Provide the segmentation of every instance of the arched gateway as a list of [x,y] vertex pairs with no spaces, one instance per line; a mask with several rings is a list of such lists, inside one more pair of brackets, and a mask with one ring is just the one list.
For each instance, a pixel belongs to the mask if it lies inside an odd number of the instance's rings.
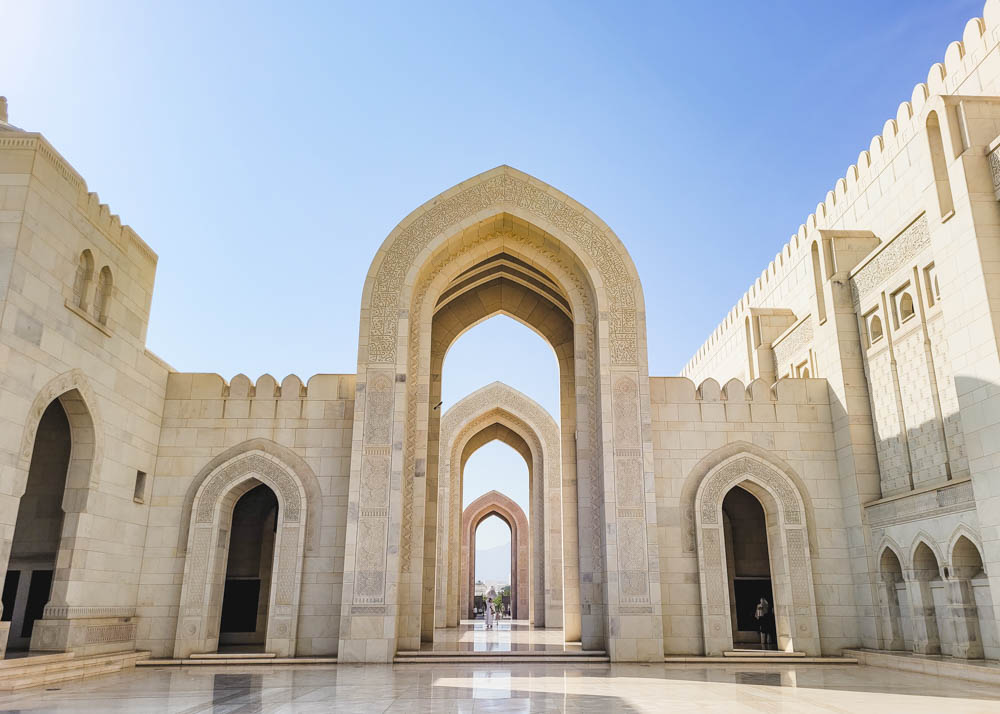
[[[502,440],[522,455],[528,468],[530,526],[526,520],[524,537],[528,550],[522,564],[527,569],[518,597],[531,591],[531,597],[519,611],[518,618],[530,620],[537,627],[565,628],[566,640],[575,641],[580,635],[578,548],[575,520],[563,519],[563,509],[576,513],[577,504],[564,502],[561,474],[558,425],[541,405],[506,384],[496,382],[471,393],[448,409],[442,420],[440,442],[440,469],[438,499],[437,552],[433,570],[425,569],[425,583],[436,583],[436,627],[457,626],[460,617],[467,616],[468,606],[458,604],[460,589],[466,582],[458,575],[466,563],[466,531],[461,505],[464,501],[462,475],[467,461],[477,449],[494,440]],[[508,520],[513,536],[516,526]]]
[[463,513],[461,540],[461,587],[460,612],[462,617],[472,618],[475,592],[475,532],[479,525],[490,516],[497,516],[507,524],[511,532],[511,563],[512,615],[514,619],[525,619],[529,610],[529,572],[532,568],[528,543],[529,524],[523,510],[511,499],[496,491],[490,491],[470,503]]
[[454,187],[417,209],[394,229],[373,259],[363,291],[339,653],[340,661],[389,661],[397,649],[417,649],[421,638],[421,615],[427,595],[425,549],[436,548],[440,377],[445,351],[464,330],[495,314],[506,314],[536,330],[554,347],[560,366],[563,497],[576,508],[580,573],[581,640],[586,649],[606,648],[613,660],[654,660],[663,657],[658,565],[654,547],[656,522],[643,296],[635,266],[617,236],[595,215],[556,189],[504,165]]

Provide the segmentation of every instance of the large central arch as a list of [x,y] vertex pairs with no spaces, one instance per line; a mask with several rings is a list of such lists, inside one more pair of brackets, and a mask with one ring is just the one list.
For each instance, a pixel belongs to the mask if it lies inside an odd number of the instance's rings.
[[[548,185],[504,165],[460,184],[420,207],[394,229],[374,258],[363,291],[345,564],[340,656],[343,661],[389,661],[396,650],[419,647],[424,580],[425,533],[436,533],[439,372],[444,350],[463,330],[494,314],[505,313],[532,327],[551,343],[560,361],[563,478],[577,506],[581,580],[581,640],[587,649],[606,647],[614,660],[656,660],[663,657],[658,566],[654,545],[656,524],[643,298],[636,268],[616,235],[593,213]],[[458,321],[448,324],[447,311]]]

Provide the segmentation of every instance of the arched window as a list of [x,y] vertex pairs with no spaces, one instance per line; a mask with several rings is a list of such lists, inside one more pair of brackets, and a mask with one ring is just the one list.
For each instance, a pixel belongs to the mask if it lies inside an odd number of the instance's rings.
[[102,324],[107,325],[108,316],[113,286],[113,281],[112,274],[108,266],[104,266],[101,270],[98,279],[97,289],[94,304],[94,317]]
[[881,320],[877,315],[873,315],[870,320],[869,325],[869,335],[870,343],[874,344],[876,342],[882,339],[883,335],[883,330]]
[[749,381],[753,381],[755,377],[754,359],[751,323],[749,316],[745,319],[745,335],[747,352]]
[[90,249],[85,249],[80,255],[76,271],[73,288],[73,304],[82,310],[87,310],[88,296],[93,278],[94,266],[94,261]]
[[903,293],[899,301],[900,320],[904,322],[914,315],[914,309],[913,300],[909,293]]
[[823,292],[823,278],[821,270],[818,244],[813,242],[811,250],[814,282],[817,304],[817,316],[820,323],[824,322],[826,318],[825,298]]
[[938,201],[940,216],[944,218],[953,212],[954,207],[947,167],[942,134],[938,114],[932,111],[928,116],[926,124],[930,153],[931,163]]

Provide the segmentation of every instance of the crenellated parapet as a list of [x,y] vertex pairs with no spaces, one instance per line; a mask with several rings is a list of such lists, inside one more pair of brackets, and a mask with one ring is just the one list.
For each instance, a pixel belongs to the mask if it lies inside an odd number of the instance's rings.
[[[869,208],[866,204],[866,193],[875,186],[879,195],[885,190],[878,186],[893,176],[892,167],[914,137],[922,132],[932,98],[941,95],[983,96],[997,93],[984,88],[983,76],[996,71],[986,68],[986,63],[999,61],[994,51],[1000,42],[1000,0],[987,0],[981,18],[973,18],[966,24],[961,41],[953,41],[945,51],[943,61],[932,64],[925,82],[918,83],[913,89],[910,99],[899,104],[895,117],[886,120],[880,133],[873,137],[867,149],[863,151],[806,219],[683,368],[681,375],[696,376],[709,367],[705,363],[730,336],[730,331],[738,327],[750,308],[762,306],[778,284],[788,280],[780,292],[786,295],[800,283],[804,286],[808,281],[808,271],[799,269],[809,257],[809,251],[824,229],[851,227],[870,228],[856,225],[858,213]],[[766,304],[765,307],[792,307],[788,305]]]
[[305,383],[296,375],[290,373],[279,384],[273,376],[264,373],[254,384],[245,374],[237,374],[228,383],[221,375],[214,373],[195,373],[171,372],[167,379],[166,400],[202,399],[265,400],[307,400],[353,399],[355,375],[341,374],[316,374]]
[[697,385],[687,377],[650,377],[651,400],[654,404],[673,403],[721,403],[740,404],[749,403],[760,405],[829,404],[829,398],[826,379],[814,379],[783,378],[772,384],[763,379],[757,379],[747,384],[738,379],[731,379],[723,385],[713,378],[706,379]]
[[157,264],[158,256],[138,235],[131,227],[122,224],[119,215],[112,213],[108,205],[101,202],[97,193],[89,191],[85,180],[55,148],[39,133],[18,131],[0,131],[0,150],[9,150],[21,152],[33,152],[44,160],[44,164],[34,163],[30,168],[44,179],[51,177],[56,178],[61,185],[53,187],[77,207],[90,224],[104,235],[110,243],[126,254],[136,253],[153,268]]

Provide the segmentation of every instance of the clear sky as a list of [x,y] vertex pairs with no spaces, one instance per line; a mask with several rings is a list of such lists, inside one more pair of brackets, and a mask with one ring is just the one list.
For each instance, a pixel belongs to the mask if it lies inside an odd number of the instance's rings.
[[[76,2],[0,0],[0,93],[9,97],[12,124],[44,133],[107,203],[160,254],[148,346],[178,370],[274,375],[355,372],[360,295],[370,260],[389,231],[415,207],[456,183],[504,162],[528,172],[581,201],[614,229],[634,257],[646,294],[650,374],[674,375],[896,110],[982,6],[980,0],[843,0],[839,2],[453,3]],[[532,332],[492,320],[464,336],[446,363],[445,398],[461,398],[461,388],[520,375],[520,387],[555,414],[556,385],[524,367],[547,349]],[[491,484],[506,477],[499,466],[482,478]]]

